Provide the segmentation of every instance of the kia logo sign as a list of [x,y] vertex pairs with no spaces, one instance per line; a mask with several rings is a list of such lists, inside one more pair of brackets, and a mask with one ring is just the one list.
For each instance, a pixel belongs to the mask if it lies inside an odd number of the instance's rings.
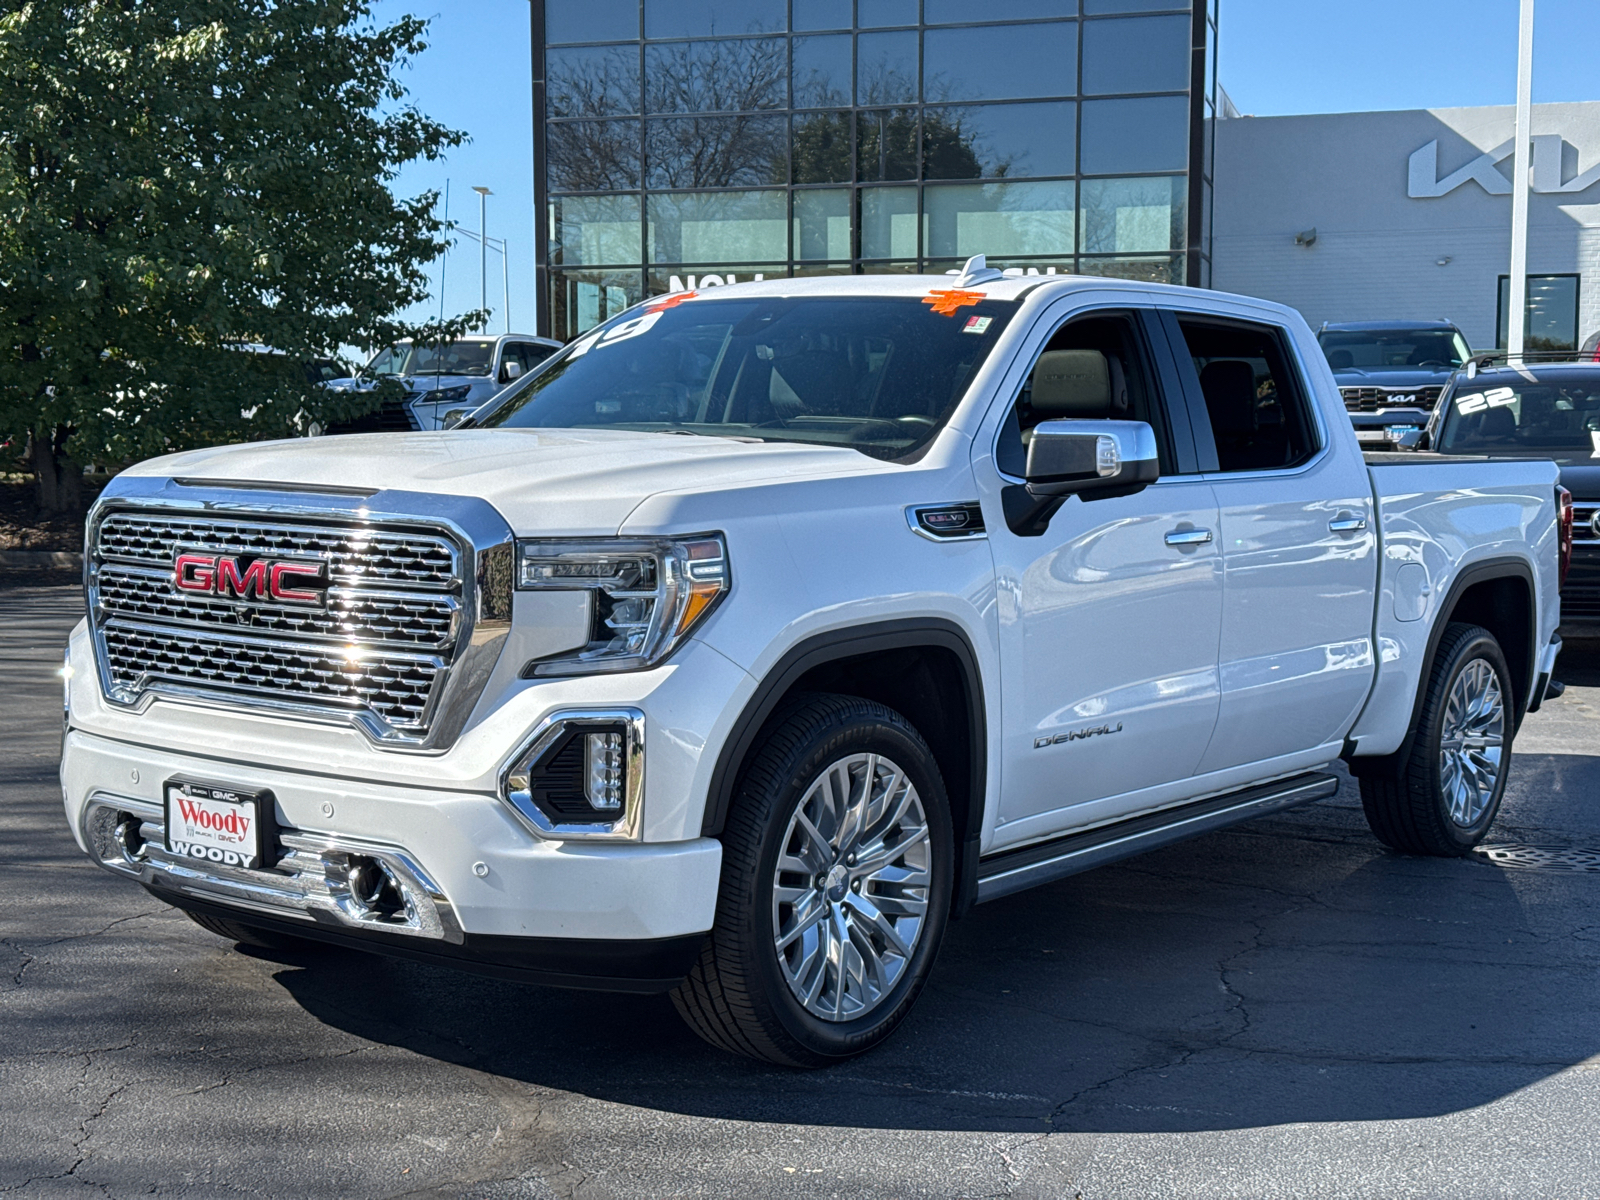
[[280,559],[242,555],[220,555],[199,551],[181,551],[174,558],[173,583],[176,590],[240,602],[267,602],[280,605],[323,607],[328,583],[327,563],[319,560]]

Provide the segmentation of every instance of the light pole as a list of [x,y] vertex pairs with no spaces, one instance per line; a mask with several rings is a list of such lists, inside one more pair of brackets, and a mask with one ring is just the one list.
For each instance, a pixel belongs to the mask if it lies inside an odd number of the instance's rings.
[[1519,43],[1512,202],[1512,229],[1508,324],[1508,357],[1511,362],[1520,362],[1524,354],[1526,325],[1528,205],[1531,129],[1531,80],[1534,0],[1520,0]]
[[[486,198],[493,194],[489,188],[475,185],[472,190],[480,196],[480,226],[479,231],[480,253],[480,310],[487,312],[486,269],[487,240],[486,235]],[[485,316],[482,328],[487,333],[487,317]],[[1525,0],[1526,4],[1532,0]]]
[[459,226],[452,226],[452,231],[466,237],[477,240],[488,248],[494,250],[502,256],[502,278],[504,331],[509,334],[511,330],[509,315],[509,284],[507,243],[505,239],[485,237]]

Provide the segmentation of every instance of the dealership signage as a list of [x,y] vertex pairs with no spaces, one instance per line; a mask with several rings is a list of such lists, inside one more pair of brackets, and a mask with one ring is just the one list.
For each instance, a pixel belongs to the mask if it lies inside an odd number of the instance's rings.
[[[1507,195],[1512,191],[1511,181],[1497,169],[1497,164],[1513,155],[1515,141],[1513,137],[1442,178],[1438,176],[1438,139],[1421,147],[1409,156],[1407,195],[1413,198],[1440,198],[1471,180],[1491,195]],[[1567,181],[1562,180],[1564,139],[1556,133],[1532,136],[1531,190],[1540,193],[1577,193],[1600,183],[1600,163]]]

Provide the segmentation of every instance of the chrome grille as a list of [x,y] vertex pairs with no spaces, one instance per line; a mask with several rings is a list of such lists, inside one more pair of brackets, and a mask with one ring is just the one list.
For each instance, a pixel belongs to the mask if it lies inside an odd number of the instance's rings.
[[[116,703],[132,704],[151,691],[353,719],[381,740],[426,741],[453,662],[467,645],[472,623],[466,606],[473,580],[462,564],[474,561],[448,533],[396,520],[370,523],[317,513],[274,516],[125,507],[113,508],[91,524],[90,604],[106,693]],[[293,607],[259,600],[239,601],[201,592],[179,591],[173,584],[173,559],[178,552],[327,561],[326,607]]]
[[1339,389],[1348,411],[1372,412],[1387,407],[1412,407],[1431,409],[1435,405],[1442,390],[1439,385],[1406,389],[1389,389],[1377,387],[1346,387]]
[[102,563],[96,575],[100,608],[104,613],[139,621],[190,623],[241,633],[261,632],[296,637],[442,648],[452,640],[460,605],[455,596],[434,592],[377,591],[350,587],[329,588],[326,611],[238,604],[187,593],[176,593],[171,585],[171,568],[138,567],[116,562]]
[[1593,504],[1574,504],[1573,509],[1573,542],[1600,542],[1600,506]]
[[1568,574],[1561,592],[1561,619],[1565,622],[1581,621],[1587,624],[1600,621],[1600,544],[1590,541],[1575,546]]
[[139,690],[156,681],[215,691],[238,692],[347,709],[366,709],[396,728],[420,728],[424,722],[430,696],[444,664],[441,659],[368,652],[349,656],[338,648],[301,643],[269,643],[192,630],[133,625],[114,620],[107,624],[102,638],[112,679]]
[[97,557],[107,560],[148,563],[170,569],[176,549],[201,547],[218,554],[289,555],[327,557],[333,581],[360,584],[377,583],[448,589],[457,585],[457,553],[448,538],[432,534],[322,525],[141,513],[116,512],[106,517],[100,526],[96,546]]

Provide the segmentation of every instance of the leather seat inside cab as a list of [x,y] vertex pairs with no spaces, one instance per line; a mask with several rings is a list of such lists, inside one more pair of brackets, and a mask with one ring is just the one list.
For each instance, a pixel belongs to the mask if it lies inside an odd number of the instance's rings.
[[1024,445],[1031,440],[1032,426],[1044,420],[1073,418],[1084,419],[1111,419],[1115,414],[1114,397],[1121,396],[1126,407],[1125,390],[1121,385],[1120,363],[1097,350],[1073,349],[1043,352],[1036,364],[1029,384],[1029,426],[1021,431]]

